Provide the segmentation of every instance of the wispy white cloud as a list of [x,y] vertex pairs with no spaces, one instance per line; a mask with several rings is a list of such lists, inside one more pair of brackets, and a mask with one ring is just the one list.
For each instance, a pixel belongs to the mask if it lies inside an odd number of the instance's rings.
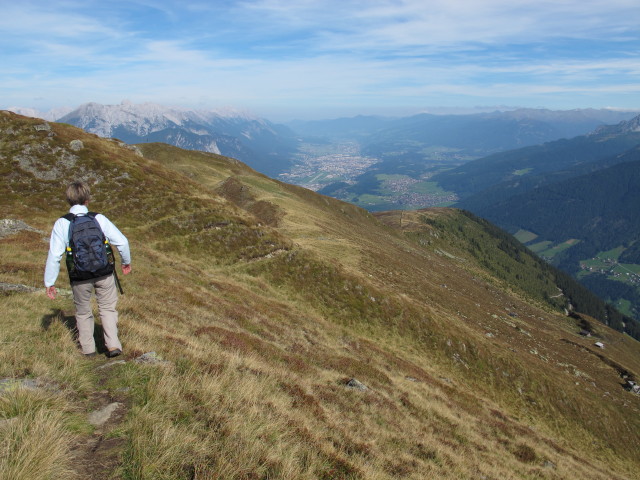
[[576,105],[583,101],[609,105],[621,100],[628,103],[639,90],[634,86],[640,72],[640,53],[636,50],[640,35],[640,3],[635,0],[537,0],[482,0],[328,0],[322,1],[246,0],[231,2],[134,0],[109,2],[68,0],[47,3],[5,2],[0,20],[0,60],[5,78],[0,87],[0,98],[9,105],[39,96],[51,106],[72,101],[118,101],[123,98],[145,101],[227,104],[242,106],[304,105],[314,109],[320,105],[388,105],[394,102],[424,106],[485,101],[561,105],[555,94]]
[[[291,2],[280,0],[258,0],[243,2],[247,12],[251,12],[280,29],[306,29],[311,36],[331,41],[328,46],[344,48],[354,47],[381,49],[421,46],[458,47],[463,44],[490,44],[498,42],[545,42],[559,37],[592,39],[602,37],[609,40],[611,35],[638,34],[637,24],[640,13],[640,3],[629,0],[615,0],[604,2],[597,0],[526,0],[522,1],[502,0],[391,0],[363,2],[359,1]],[[321,41],[317,46],[324,47]]]
[[119,30],[108,26],[104,21],[91,15],[75,12],[73,4],[69,4],[67,8],[60,9],[54,2],[37,2],[23,1],[21,2],[2,2],[2,14],[0,18],[0,30],[5,34],[16,36],[22,41],[41,38],[63,38],[71,40],[91,36],[95,38],[110,37],[116,37],[120,35]]

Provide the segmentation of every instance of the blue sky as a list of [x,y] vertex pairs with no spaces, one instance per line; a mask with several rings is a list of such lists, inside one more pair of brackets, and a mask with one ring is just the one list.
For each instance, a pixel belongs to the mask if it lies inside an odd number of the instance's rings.
[[481,106],[519,106],[558,109],[615,107],[640,110],[640,0],[372,0],[366,1],[256,0],[184,1],[0,0],[0,108],[19,106],[43,110],[93,101],[110,105],[126,99],[135,103],[151,102],[174,106],[209,109],[231,106],[273,119],[324,118],[362,114],[409,114],[441,107],[469,109]]

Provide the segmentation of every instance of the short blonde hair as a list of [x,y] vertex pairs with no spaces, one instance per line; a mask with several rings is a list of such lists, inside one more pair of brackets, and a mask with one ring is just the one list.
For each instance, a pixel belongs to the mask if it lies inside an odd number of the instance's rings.
[[68,185],[66,192],[66,198],[70,206],[79,205],[83,205],[91,199],[91,195],[89,186],[85,182],[79,181],[75,181]]

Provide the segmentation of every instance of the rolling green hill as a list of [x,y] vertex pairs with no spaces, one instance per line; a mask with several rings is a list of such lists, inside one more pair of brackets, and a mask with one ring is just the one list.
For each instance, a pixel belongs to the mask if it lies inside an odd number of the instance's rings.
[[[637,475],[640,440],[640,397],[624,389],[623,384],[640,376],[640,343],[578,312],[572,318],[563,312],[569,294],[555,276],[487,223],[454,209],[385,213],[377,217],[360,208],[271,179],[230,158],[153,143],[133,147],[91,135],[68,125],[44,122],[0,112],[0,278],[3,312],[0,322],[0,478],[37,480],[51,478],[188,479],[475,479],[631,479]],[[84,359],[73,336],[73,304],[62,272],[58,300],[48,300],[41,285],[48,233],[55,219],[66,211],[62,192],[71,177],[88,180],[95,195],[91,207],[113,219],[132,242],[133,273],[122,279],[126,293],[118,303],[125,362]],[[110,408],[114,414],[101,425],[89,413]],[[588,325],[593,337],[578,335]]]

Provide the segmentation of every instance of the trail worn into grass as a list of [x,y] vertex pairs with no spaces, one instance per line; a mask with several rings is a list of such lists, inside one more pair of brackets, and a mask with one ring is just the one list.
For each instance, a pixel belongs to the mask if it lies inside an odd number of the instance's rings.
[[127,389],[119,389],[112,391],[107,388],[109,381],[118,369],[118,365],[125,363],[123,359],[104,360],[87,360],[94,361],[98,378],[95,391],[90,392],[86,403],[88,420],[95,428],[91,434],[81,436],[71,450],[74,468],[80,478],[94,480],[116,480],[121,478],[118,472],[122,461],[122,454],[127,438],[117,435],[116,431],[124,420],[130,407],[131,402]]

